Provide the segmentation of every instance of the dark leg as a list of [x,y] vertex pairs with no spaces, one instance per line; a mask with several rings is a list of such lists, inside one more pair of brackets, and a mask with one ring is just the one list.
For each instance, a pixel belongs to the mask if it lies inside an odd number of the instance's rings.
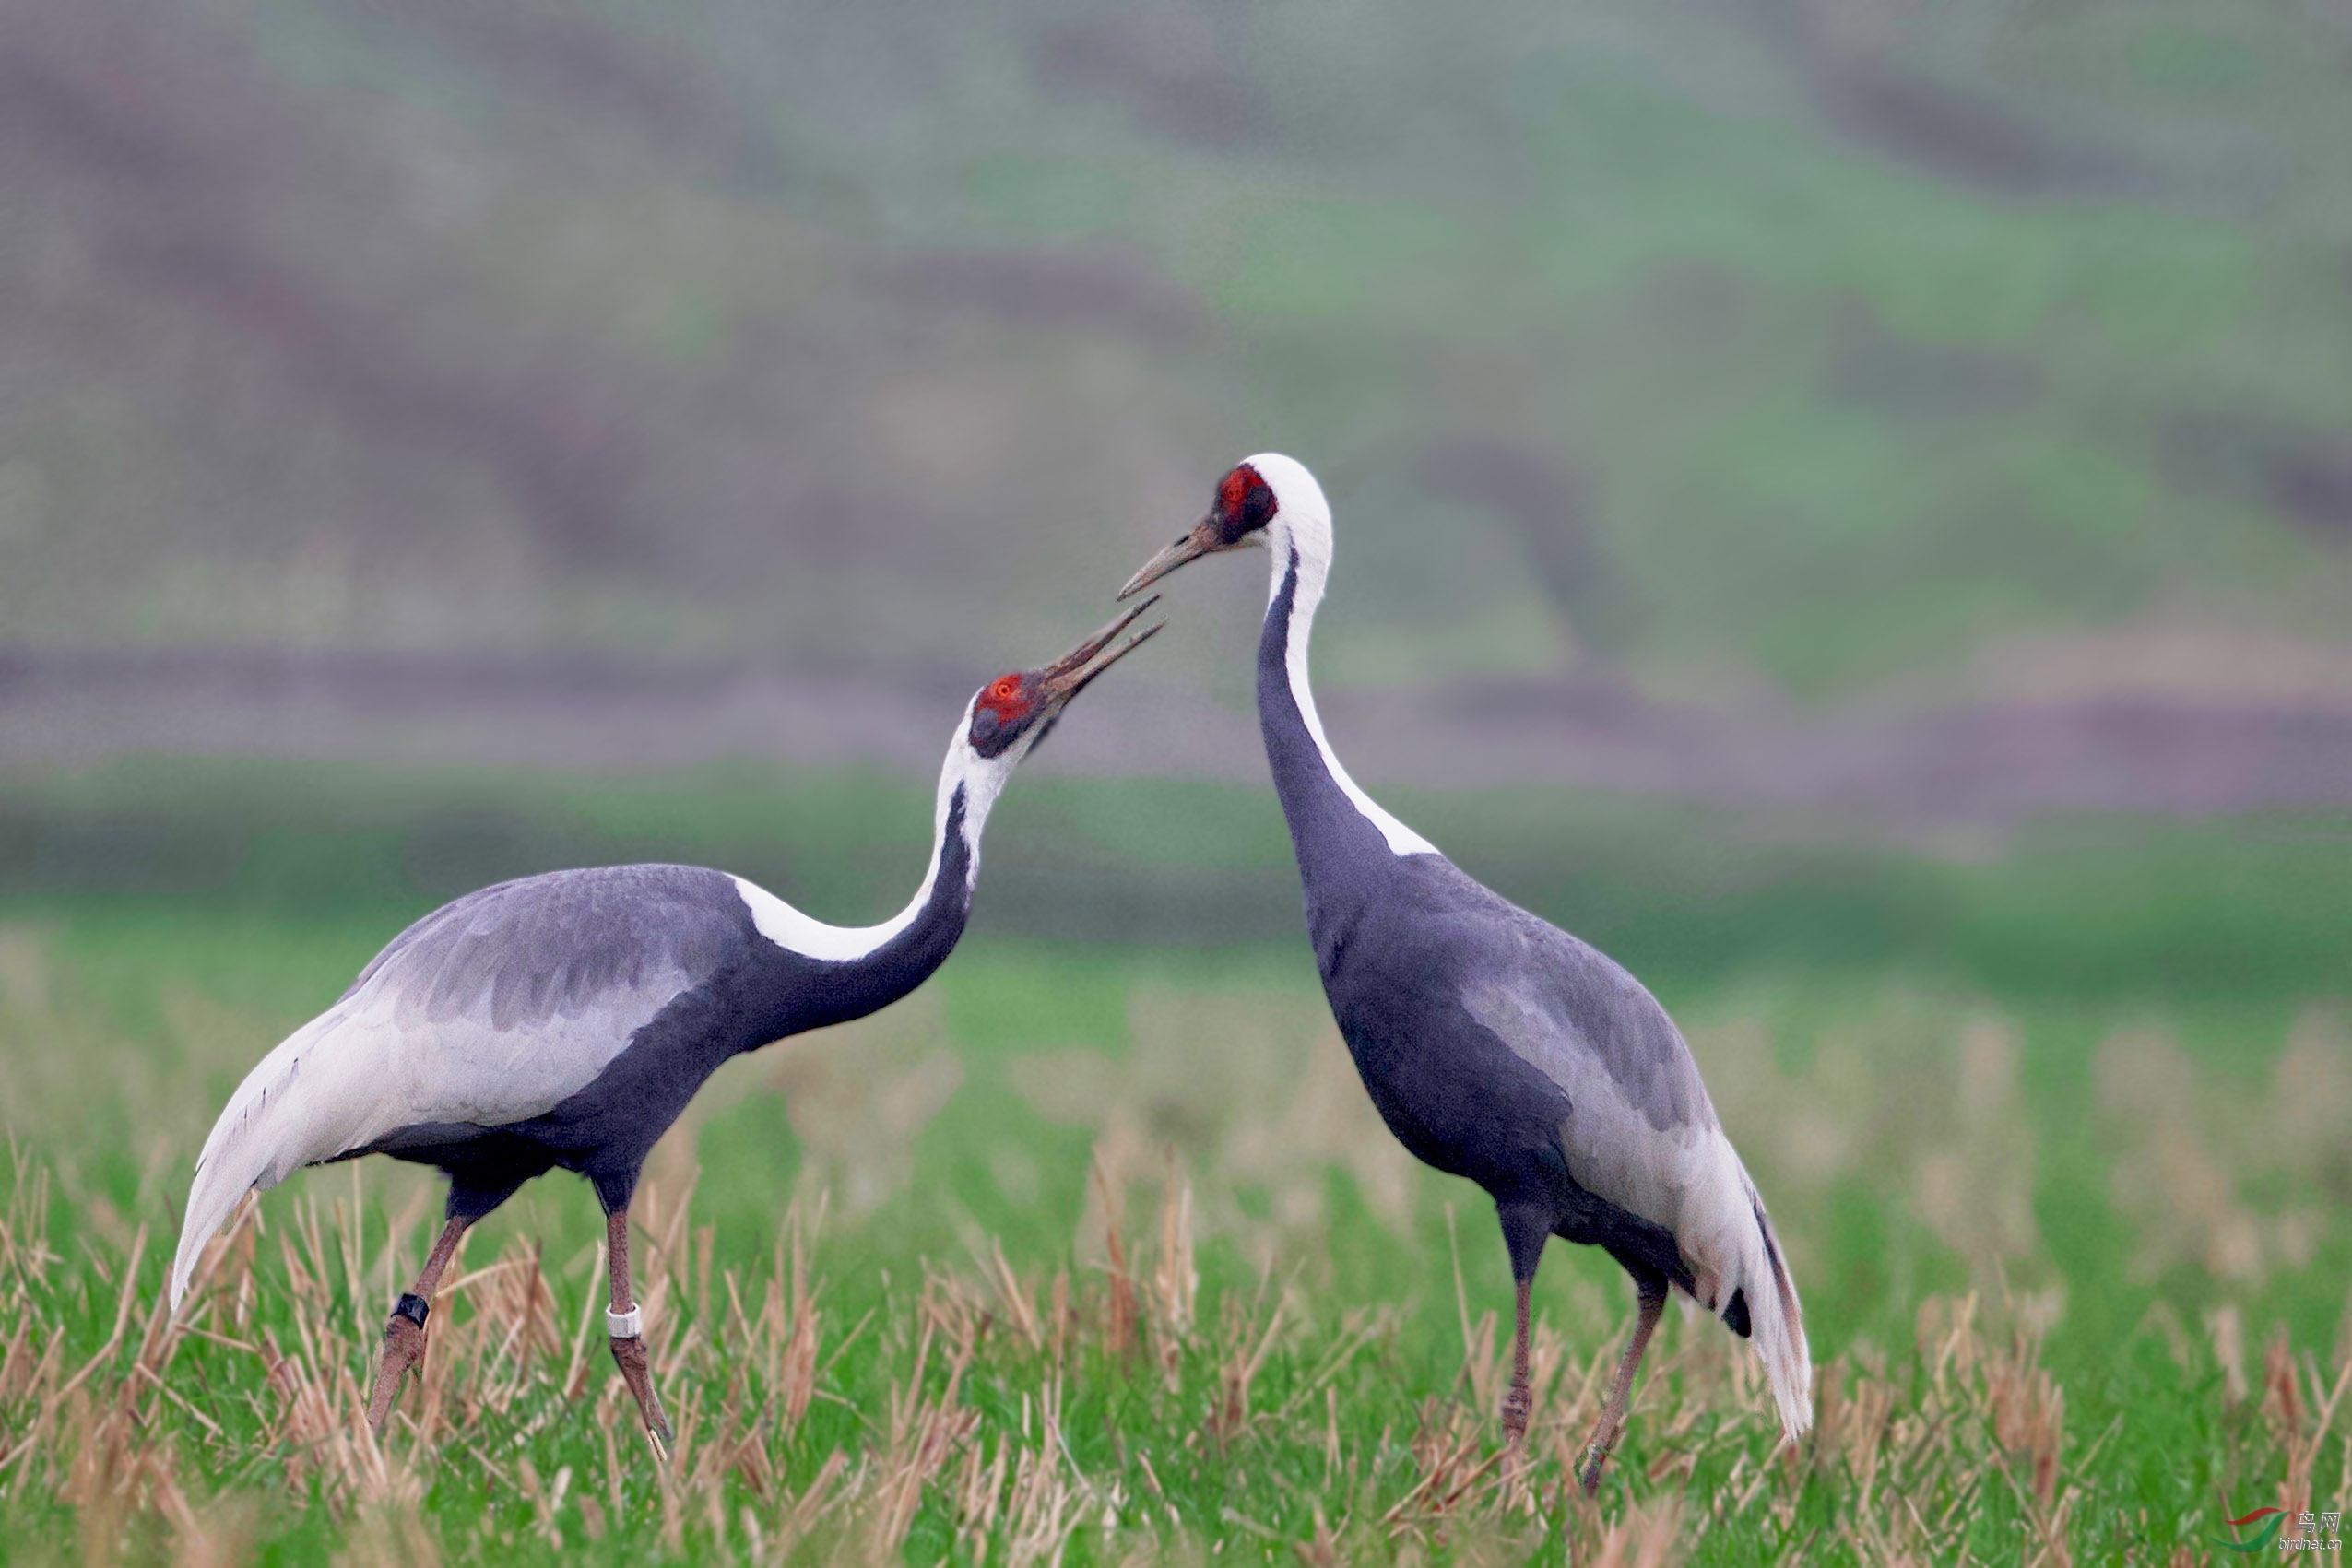
[[1516,1291],[1514,1356],[1512,1382],[1501,1411],[1507,1446],[1516,1448],[1522,1443],[1531,1410],[1530,1359],[1530,1323],[1531,1286],[1554,1216],[1548,1212],[1517,1205],[1497,1207],[1510,1256]]
[[448,1220],[409,1293],[401,1296],[386,1325],[383,1358],[367,1411],[372,1427],[380,1430],[387,1417],[405,1374],[412,1368],[421,1368],[427,1344],[425,1327],[435,1289],[471,1219],[454,1216]]
[[667,1459],[675,1437],[652,1383],[648,1358],[642,1333],[642,1320],[633,1300],[628,1258],[627,1212],[625,1207],[612,1210],[608,1217],[608,1253],[611,1307],[607,1315],[612,1355],[638,1405],[650,1440],[658,1455]]
[[1522,1279],[1516,1282],[1516,1323],[1512,1382],[1501,1411],[1507,1445],[1515,1447],[1522,1442],[1531,1410],[1530,1356],[1530,1317],[1531,1279]]
[[1611,1393],[1590,1442],[1579,1479],[1588,1497],[1597,1493],[1602,1468],[1621,1432],[1625,1421],[1634,1376],[1663,1310],[1668,1291],[1667,1279],[1652,1271],[1634,1274],[1638,1294],[1637,1318]]

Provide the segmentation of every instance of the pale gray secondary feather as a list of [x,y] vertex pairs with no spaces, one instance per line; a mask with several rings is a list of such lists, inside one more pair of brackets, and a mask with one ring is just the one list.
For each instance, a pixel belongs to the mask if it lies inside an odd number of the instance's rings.
[[1578,1185],[1629,1212],[1673,1231],[1682,1227],[1693,1191],[1693,1165],[1717,1128],[1715,1113],[1684,1043],[1663,1009],[1629,973],[1596,950],[1464,878],[1456,917],[1474,926],[1481,961],[1464,974],[1461,1001],[1467,1012],[1564,1092],[1571,1108],[1558,1129],[1561,1152]]

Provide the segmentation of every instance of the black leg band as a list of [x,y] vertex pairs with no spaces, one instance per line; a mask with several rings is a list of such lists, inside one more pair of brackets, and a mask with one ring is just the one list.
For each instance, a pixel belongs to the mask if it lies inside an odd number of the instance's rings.
[[407,1318],[420,1329],[425,1326],[430,1311],[430,1303],[425,1300],[412,1293],[402,1293],[394,1310],[395,1315]]

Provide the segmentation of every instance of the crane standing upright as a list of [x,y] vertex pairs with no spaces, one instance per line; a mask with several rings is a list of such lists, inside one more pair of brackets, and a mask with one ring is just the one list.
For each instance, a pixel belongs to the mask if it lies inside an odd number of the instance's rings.
[[1048,666],[1003,675],[977,691],[956,725],[939,780],[930,864],[913,899],[892,920],[860,929],[822,925],[743,878],[703,867],[649,865],[553,872],[482,889],[424,916],[376,955],[336,1004],[279,1044],[248,1075],[223,1110],[199,1158],[170,1284],[176,1311],[205,1244],[249,1190],[268,1188],[300,1167],[377,1153],[439,1167],[450,1179],[445,1224],[414,1284],[392,1310],[368,1416],[380,1428],[408,1370],[422,1362],[431,1297],[465,1232],[532,1178],[558,1166],[585,1176],[608,1215],[610,1349],[657,1449],[667,1453],[672,1432],[653,1385],[628,1263],[627,1210],[645,1157],[711,1074],[731,1056],[798,1032],[866,1016],[913,991],[944,961],[962,934],[976,878],[982,831],[1000,788],[1081,690],[1161,628],[1156,625],[1112,645],[1151,603],[1146,600]]
[[1483,1185],[1495,1202],[1517,1290],[1513,1379],[1502,1413],[1507,1444],[1522,1440],[1530,1412],[1529,1328],[1531,1287],[1547,1238],[1601,1246],[1633,1277],[1639,1304],[1636,1325],[1581,1467],[1582,1486],[1592,1493],[1622,1427],[1635,1373],[1672,1288],[1680,1289],[1755,1345],[1789,1438],[1809,1426],[1811,1367],[1797,1294],[1763,1203],[1722,1129],[1689,1051],[1662,1007],[1619,964],[1471,879],[1354,784],[1327,741],[1308,681],[1308,638],[1333,558],[1330,511],[1313,475],[1291,457],[1265,453],[1225,474],[1207,516],[1134,574],[1122,599],[1202,555],[1260,545],[1271,554],[1270,598],[1258,649],[1257,688],[1261,733],[1302,876],[1307,926],[1328,999],[1369,1095],[1390,1130],[1420,1161]]

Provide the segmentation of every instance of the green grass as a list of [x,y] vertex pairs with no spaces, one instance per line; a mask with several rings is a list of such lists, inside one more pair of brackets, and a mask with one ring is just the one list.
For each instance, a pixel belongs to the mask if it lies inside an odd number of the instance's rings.
[[[1385,791],[1391,803],[1476,876],[1611,951],[1653,984],[1720,983],[1759,969],[1903,971],[1943,984],[2051,996],[2267,996],[2340,993],[2352,954],[2352,815],[2339,810],[2205,820],[2087,816],[1924,843],[1817,811],[1728,809],[1531,786],[1446,793]],[[83,771],[0,772],[0,900],[80,899],[96,889],[136,898],[200,899],[212,907],[374,922],[406,919],[475,886],[553,867],[656,859],[715,865],[750,877],[828,920],[875,920],[896,909],[920,873],[930,786],[879,774],[728,764],[683,771],[547,775],[489,769],[393,770],[354,763],[133,759]],[[1164,780],[1090,781],[1036,778],[1010,792],[992,819],[974,929],[980,934],[1199,947],[1299,942],[1297,878],[1278,807],[1267,788]]]
[[[1020,897],[1000,902],[930,987],[873,1020],[757,1054],[715,1079],[649,1167],[639,1260],[664,1390],[688,1440],[667,1470],[644,1448],[592,1326],[599,1220],[582,1183],[542,1180],[472,1236],[434,1323],[431,1372],[377,1448],[355,1418],[384,1313],[429,1239],[433,1185],[382,1161],[295,1177],[225,1251],[184,1337],[165,1330],[156,1303],[194,1149],[242,1072],[432,897],[406,868],[452,793],[396,780],[237,796],[234,769],[166,792],[102,778],[7,794],[10,830],[62,865],[124,821],[215,852],[197,876],[106,893],[17,883],[0,908],[0,1113],[15,1161],[0,1177],[0,1534],[13,1561],[685,1559],[1507,1561],[1666,1542],[1693,1562],[2161,1561],[2217,1533],[2220,1505],[2332,1507],[2352,1486],[2345,1419],[2319,1417],[2352,1351],[2352,1043],[2343,990],[2342,832],[2324,821],[2053,827],[1968,864],[1627,804],[1417,803],[1464,851],[1525,835],[1521,891],[1634,960],[1678,1016],[1789,1247],[1818,1363],[1819,1435],[1779,1457],[1752,1357],[1713,1324],[1670,1316],[1597,1508],[1566,1479],[1631,1300],[1600,1255],[1555,1247],[1541,1276],[1538,1416],[1529,1468],[1508,1486],[1493,1459],[1509,1281],[1490,1210],[1475,1189],[1414,1167],[1377,1123],[1336,1040],[1296,938],[1147,945],[1024,936]],[[898,796],[804,780],[768,797],[748,778],[570,785],[524,849],[597,859],[648,843],[730,865],[802,845],[848,909],[887,903]],[[991,851],[992,876],[1184,876],[1189,835],[1237,819],[1233,876],[1263,876],[1250,792],[1046,788]],[[518,797],[476,779],[468,819]]]

